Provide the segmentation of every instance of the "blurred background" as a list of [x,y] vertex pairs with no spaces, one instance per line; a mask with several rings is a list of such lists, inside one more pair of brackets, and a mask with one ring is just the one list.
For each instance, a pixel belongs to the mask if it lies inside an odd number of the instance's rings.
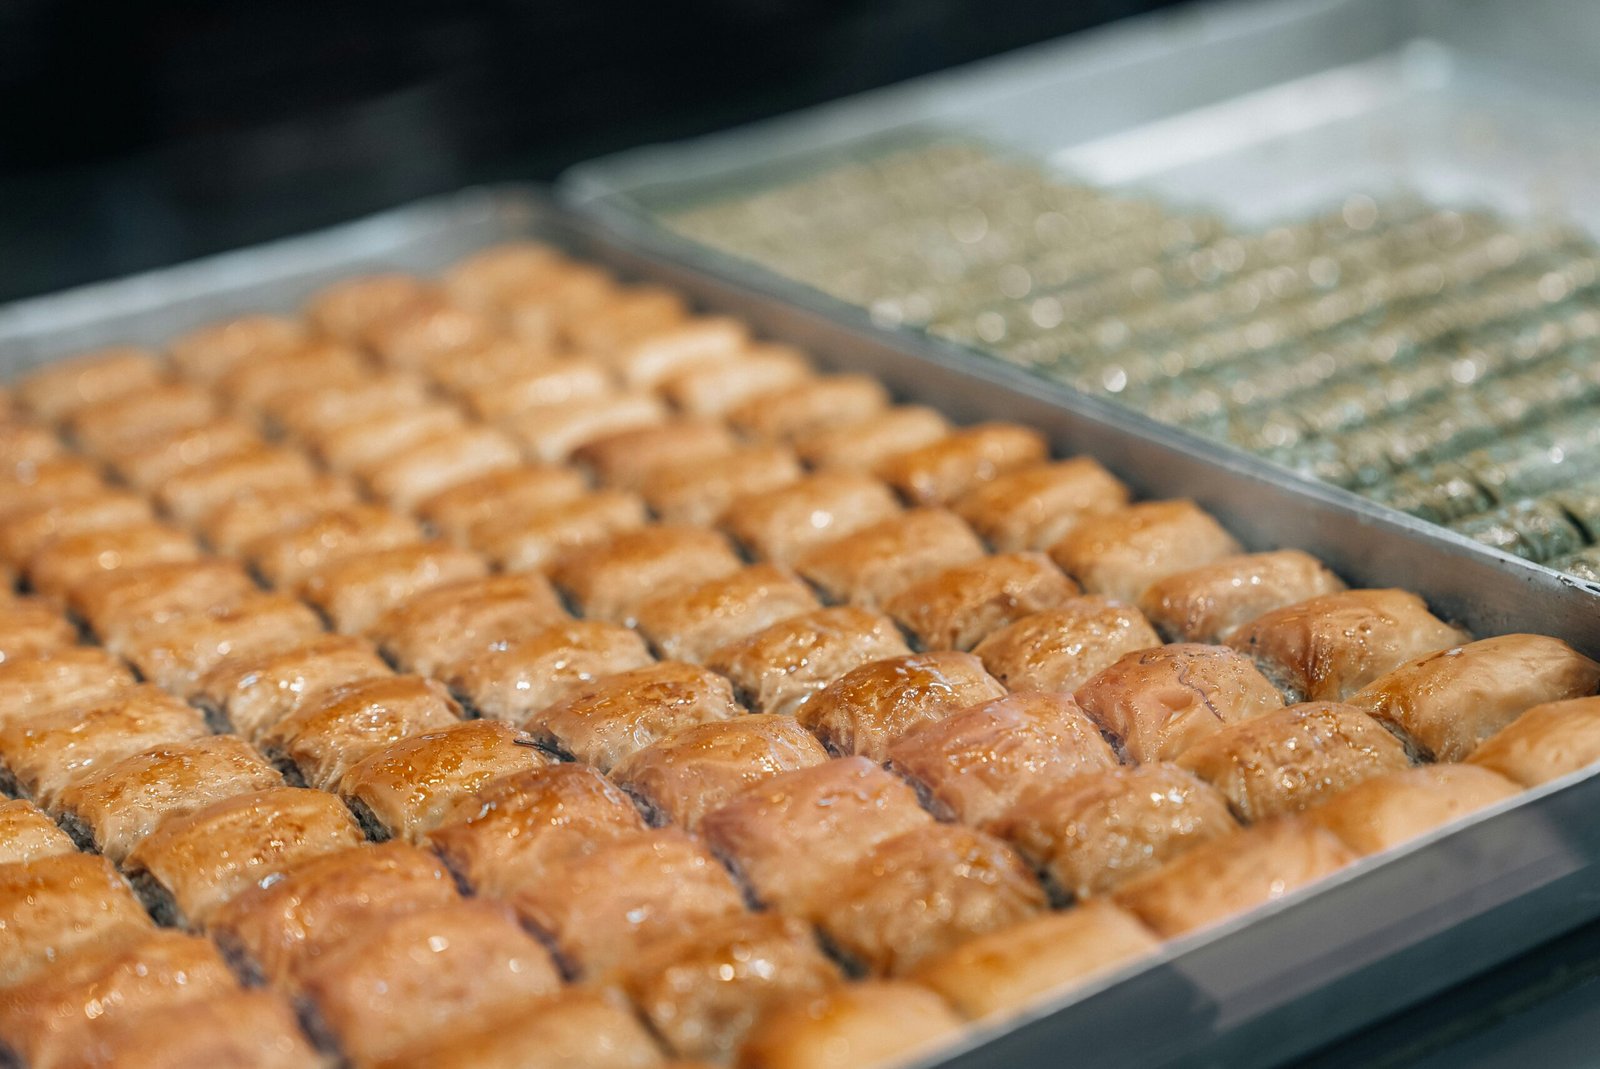
[[474,183],[515,178],[548,179],[570,163],[639,144],[692,136],[871,88],[1170,4],[1171,0],[692,0],[660,5],[611,0],[401,0],[341,3],[150,0],[108,5],[81,0],[0,0],[0,300],[40,293],[302,231]]

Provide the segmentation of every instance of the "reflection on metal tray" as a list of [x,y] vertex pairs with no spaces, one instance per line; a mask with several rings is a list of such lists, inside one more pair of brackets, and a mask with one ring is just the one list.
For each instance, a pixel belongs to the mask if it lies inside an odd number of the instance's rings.
[[[1000,365],[975,367],[950,353],[877,333],[863,317],[816,304],[814,293],[789,303],[685,264],[664,260],[636,237],[563,216],[526,189],[469,192],[315,235],[135,278],[0,308],[0,351],[11,368],[117,340],[156,342],[229,310],[290,308],[314,288],[337,276],[379,267],[429,271],[479,246],[511,236],[537,234],[630,275],[674,284],[705,305],[746,318],[757,330],[810,348],[824,366],[877,373],[902,395],[938,404],[963,420],[1001,416],[1035,423],[1062,452],[1092,452],[1144,494],[1192,495],[1253,548],[1295,544],[1323,557],[1358,585],[1405,585],[1483,635],[1525,629],[1561,636],[1590,653],[1600,652],[1600,606],[1591,590],[1333,492],[1287,484],[1259,462],[1206,452],[1184,436]],[[1360,862],[1324,884],[1224,926],[1171,943],[1158,957],[1016,1020],[983,1031],[941,1062],[951,1066],[1055,1065],[1064,1049],[1103,1066],[1166,1064],[1266,1065],[1294,1056],[1426,996],[1600,913],[1592,888],[1600,871],[1600,831],[1589,817],[1600,798],[1600,777],[1580,774],[1536,790],[1385,856]]]

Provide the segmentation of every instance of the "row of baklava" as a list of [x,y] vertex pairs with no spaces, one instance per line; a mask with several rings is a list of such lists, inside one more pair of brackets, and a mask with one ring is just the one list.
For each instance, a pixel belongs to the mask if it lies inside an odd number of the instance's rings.
[[[960,802],[963,793],[984,793],[959,767],[995,750],[994,723],[1026,776],[995,777],[994,793],[1016,793],[1116,761],[1099,732],[1116,723],[1118,699],[1084,701],[1093,722],[1063,697],[1003,694],[1001,683],[1066,693],[1104,666],[1126,662],[1159,641],[1137,613],[1104,599],[1104,593],[1135,597],[1172,566],[1173,545],[1185,545],[1197,561],[1238,550],[1198,509],[1170,503],[1118,511],[1126,493],[1090,463],[1043,465],[1041,444],[1016,428],[982,428],[952,436],[940,423],[932,441],[896,458],[892,447],[877,467],[916,509],[902,514],[893,494],[859,473],[843,505],[819,510],[811,491],[828,471],[800,478],[763,495],[791,493],[791,504],[740,540],[769,562],[793,559],[826,594],[857,606],[817,610],[813,593],[771,563],[743,566],[720,539],[677,525],[622,525],[618,532],[591,528],[517,564],[496,558],[505,567],[541,567],[553,560],[552,576],[585,618],[577,624],[553,624],[562,614],[543,581],[527,574],[486,577],[474,556],[420,541],[416,526],[374,505],[336,506],[281,534],[261,532],[242,553],[267,581],[294,587],[320,607],[339,630],[371,635],[400,667],[445,676],[478,711],[519,721],[548,747],[608,772],[654,815],[704,835],[735,866],[759,900],[817,923],[838,955],[884,972],[904,973],[926,959],[953,958],[949,972],[982,972],[981,962],[962,962],[954,943],[999,926],[1015,932],[1014,954],[1060,969],[1058,925],[1082,932],[1070,945],[1094,947],[1103,928],[1124,954],[1151,945],[1135,921],[1106,907],[1045,916],[1025,930],[1009,926],[1042,905],[1041,893],[1013,855],[982,833],[939,828],[915,802],[915,796],[866,761],[828,760],[812,738],[772,712],[798,711],[798,722],[814,730],[835,752],[891,761],[923,789],[939,813],[990,826],[1013,799]],[[292,691],[291,701],[263,710],[220,687],[193,689],[202,674],[185,657],[167,682],[258,743],[294,775],[314,785],[339,789],[375,833],[419,840],[428,833],[470,887],[506,897],[553,942],[569,972],[601,976],[640,947],[642,929],[695,924],[691,937],[648,958],[664,977],[699,966],[712,976],[728,966],[704,927],[724,932],[744,910],[726,875],[694,840],[675,833],[645,831],[636,810],[603,779],[569,765],[552,767],[489,721],[447,726],[425,685],[380,681],[387,669],[356,641],[318,638],[310,644],[317,657],[335,647],[346,660],[327,670],[301,650],[223,665],[248,689],[278,671],[302,682],[267,688]],[[457,488],[442,485],[433,461],[397,465],[393,458],[428,452],[387,437],[413,417],[405,405],[367,432],[385,443],[370,450],[374,467],[356,474],[364,488],[397,506],[415,501],[436,526],[469,546],[478,546],[472,522],[451,524],[451,501],[476,514],[506,512],[494,491],[565,480],[568,501],[594,495],[572,471],[489,461],[490,471],[469,473]],[[1213,639],[1267,607],[1336,588],[1336,582],[1310,560],[1291,554],[1231,559],[1221,573],[1203,576],[1193,592],[1180,589],[1145,599],[1152,617],[1178,635]],[[1331,651],[1349,663],[1311,670],[1330,651],[1273,650],[1274,641],[1252,637],[1250,646],[1287,681],[1296,676],[1293,693],[1343,696],[1390,664],[1458,638],[1413,602],[1353,597],[1330,608],[1353,616],[1386,619],[1391,646],[1374,656],[1366,649]],[[876,803],[870,820],[851,818],[848,836],[828,821],[805,823],[778,836],[762,833],[741,837],[739,806],[781,782],[780,806],[796,791],[821,790],[831,799],[857,780],[872,784],[872,797],[889,798],[900,791],[899,804]],[[1236,746],[1272,749],[1287,740],[1337,738],[1343,747],[1329,766],[1351,765],[1366,773],[1394,767],[1398,744],[1378,745],[1376,727],[1341,710],[1301,710],[1256,740],[1244,736]],[[608,485],[683,442],[704,443],[719,428],[679,417],[577,443],[577,451]],[[721,953],[748,960],[752,944],[762,948],[761,959],[783,956],[788,996],[819,986],[834,972],[794,923],[761,913]],[[1202,734],[1203,720],[1135,702],[1127,723],[1110,729],[1125,757],[1149,761],[1178,756]],[[547,843],[524,825],[504,827],[498,805],[516,810],[515,821],[549,819],[538,800],[547,789],[562,797],[557,808],[575,806],[563,794],[574,789],[599,808],[579,838],[585,851],[615,836],[620,842],[577,861],[564,853],[572,844]],[[714,1053],[727,1048],[748,1020],[712,1037],[693,1031],[706,1025],[705,1006],[697,1019],[667,995],[656,1002],[636,978],[625,983],[656,1029],[679,1052]],[[1171,648],[1170,663],[1135,674],[1134,691],[1171,688],[1175,680],[1241,671],[1247,659],[1212,648]],[[1076,854],[1060,831],[1071,823],[1053,815],[1013,834],[1016,843],[1045,843],[1030,852],[1062,889],[1082,894],[1099,888],[1052,871],[1049,853]],[[450,748],[432,743],[435,735],[466,739],[470,728],[478,735],[477,784],[454,781],[419,756]],[[281,487],[255,485],[255,467],[221,456],[200,465],[230,470],[234,497],[181,512],[206,530],[208,514]],[[352,681],[355,694],[343,711],[284,714],[310,679]],[[436,825],[452,791],[468,791],[496,776],[510,776],[494,786],[505,793],[477,806],[493,820]],[[1101,598],[1079,598],[1076,588],[1046,560],[1025,550],[1059,543],[1055,536],[1083,515],[1085,499],[1106,516],[1060,542],[1053,554]],[[1247,820],[1306,804],[1315,791],[1275,802],[1251,800],[1251,791],[1271,795],[1270,789],[1247,781],[1227,793],[1234,809]],[[362,684],[402,689],[396,704],[417,703],[423,710],[385,708],[379,729],[348,722],[368,716],[373,702]],[[203,879],[187,894],[165,884],[169,910],[192,921],[204,911],[210,888]],[[843,855],[812,873],[795,873],[794,838]],[[980,661],[958,652],[912,655],[890,622],[866,608],[888,608],[918,644],[932,651],[977,647]],[[985,559],[981,544],[937,503],[952,500],[997,549],[1021,550]],[[853,873],[859,878],[843,909],[832,894],[819,904],[786,882],[831,889]],[[1149,784],[1110,774],[1099,794],[1115,808],[1121,795],[1138,798]],[[1215,588],[1233,586],[1241,569],[1270,591],[1216,604]],[[1209,716],[1219,722],[1265,708],[1270,687],[1262,679],[1248,701]],[[558,863],[576,891],[552,895],[529,875]],[[1238,826],[1226,803],[1213,793],[1209,812],[1223,817],[1202,825],[1193,840]],[[102,636],[114,634],[113,614],[80,596],[78,611]],[[905,904],[910,901],[955,903],[954,914],[907,921]],[[337,471],[349,470],[306,430],[286,430],[289,440],[310,444],[323,464]],[[860,520],[860,545],[828,548],[812,544]],[[1147,866],[1189,844],[1174,834],[1172,846],[1138,843]],[[369,780],[387,781],[391,794],[361,786],[358,768],[391,751]],[[694,664],[701,661],[728,674],[756,716],[744,716],[727,683]],[[648,648],[625,624],[637,623],[661,653],[685,663],[654,665]],[[423,444],[483,431],[451,424],[422,435]],[[1544,650],[1550,676],[1582,673],[1556,651]],[[410,808],[393,798],[396,782],[425,780]],[[376,479],[376,473],[403,467],[420,474],[429,492],[417,492],[411,478]],[[781,387],[784,396],[824,393],[836,388],[821,381]],[[683,347],[685,332],[703,346],[708,332],[698,323],[664,334]],[[664,881],[689,881],[696,894],[662,900]],[[885,515],[855,516],[860,496],[875,496]],[[358,395],[389,376],[370,371],[349,385]],[[1012,624],[1027,624],[1005,642],[991,644],[987,636]],[[791,846],[768,859],[766,878],[751,875],[764,867],[760,852],[786,842]],[[636,913],[645,915],[632,932],[606,922]],[[1337,787],[1353,781],[1359,772],[1346,772],[1317,781]],[[190,606],[227,600],[215,590],[197,594]],[[729,635],[760,632],[719,655]],[[1204,784],[1182,777],[1174,790],[1205,792]],[[548,371],[524,353],[519,372]],[[1102,871],[1131,866],[1134,858],[1105,860]],[[528,512],[524,527],[553,510],[548,504]],[[1336,622],[1316,641],[1338,646]],[[855,382],[843,393],[866,397],[871,385]],[[451,351],[450,367],[470,365],[470,356]],[[728,996],[753,1015],[752,995]],[[845,515],[815,530],[817,513]],[[166,494],[165,507],[175,517],[181,495]],[[561,417],[575,406],[559,403],[543,415]],[[720,360],[725,381],[738,381],[737,370]],[[729,442],[692,463],[731,453]],[[211,563],[177,568],[187,573],[217,570]],[[471,644],[504,647],[471,657]],[[750,787],[750,781],[788,769],[771,782]],[[459,309],[434,310],[426,317],[435,322]],[[1215,764],[1239,760],[1226,746]],[[1287,632],[1306,626],[1297,618],[1277,628]],[[960,980],[946,983],[958,1005]],[[460,562],[460,571],[438,565],[441,558]],[[216,624],[215,614],[201,613],[207,630]],[[1051,977],[1046,966],[1034,982],[1046,985]],[[751,817],[770,823],[774,815],[759,810]],[[148,603],[135,615],[160,616]],[[341,871],[345,861],[328,861],[328,872]],[[435,407],[420,393],[416,410]],[[1191,688],[1210,706],[1206,686]],[[1548,687],[1581,687],[1571,678]],[[268,448],[253,441],[244,456]],[[339,388],[331,384],[318,387],[317,397]],[[272,729],[285,717],[293,730]],[[859,460],[860,446],[841,454]],[[977,702],[970,715],[950,716]],[[782,412],[784,404],[756,406]],[[620,886],[627,908],[614,898]],[[688,594],[668,593],[675,583]],[[303,635],[282,640],[294,647]],[[209,381],[227,382],[227,371]],[[1210,919],[1197,913],[1188,924]]]

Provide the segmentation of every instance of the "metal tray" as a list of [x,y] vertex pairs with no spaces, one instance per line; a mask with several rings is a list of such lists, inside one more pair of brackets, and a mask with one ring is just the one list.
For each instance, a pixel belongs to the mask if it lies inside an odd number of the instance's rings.
[[[1002,366],[981,365],[880,332],[803,300],[785,303],[745,283],[664,259],[636,239],[554,209],[530,188],[472,190],[327,231],[141,276],[0,307],[0,370],[10,371],[90,346],[128,340],[156,343],[210,318],[248,309],[290,309],[314,288],[340,275],[381,268],[431,270],[487,242],[531,233],[629,274],[678,286],[704,305],[744,317],[760,331],[810,348],[822,365],[877,373],[901,395],[938,404],[960,419],[999,417],[1025,420],[1048,432],[1059,451],[1094,453],[1143,494],[1194,496],[1253,548],[1292,544],[1318,554],[1358,585],[1404,585],[1482,635],[1521,629],[1556,635],[1593,654],[1600,653],[1600,602],[1591,591],[1522,562],[1479,552],[1430,528],[1336,492],[1286,482],[1262,462],[1206,452],[1187,437]],[[1379,858],[1364,860],[1326,883],[1229,924],[1171,943],[1155,958],[1026,1015],[975,1034],[963,1049],[936,1062],[951,1067],[1057,1065],[1064,1050],[1098,1065],[1269,1065],[1306,1052],[1600,914],[1600,827],[1590,818],[1600,799],[1600,775],[1575,774]]]

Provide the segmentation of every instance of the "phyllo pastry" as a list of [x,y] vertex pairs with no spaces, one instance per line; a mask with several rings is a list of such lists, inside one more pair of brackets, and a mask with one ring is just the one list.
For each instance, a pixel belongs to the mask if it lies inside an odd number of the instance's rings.
[[818,765],[828,760],[826,750],[792,718],[773,714],[756,714],[684,728],[631,754],[615,766],[610,775],[662,823],[669,822],[691,831],[696,831],[702,818],[750,785],[779,774]]
[[359,379],[319,386],[307,386],[297,383],[275,393],[260,405],[265,422],[304,444],[321,442],[343,427],[392,411],[413,411],[434,405],[426,379],[414,373],[374,370]]
[[390,458],[417,443],[466,426],[466,417],[456,406],[431,398],[419,405],[379,409],[359,418],[351,418],[309,437],[309,445],[324,465],[336,472],[360,476],[372,472]]
[[936,991],[968,1019],[975,1019],[1022,1010],[1156,952],[1160,941],[1134,916],[1103,900],[1093,900],[1059,912],[1048,913],[995,932],[986,933],[924,961],[910,977]]
[[755,557],[783,564],[792,564],[811,550],[897,516],[903,509],[885,483],[860,471],[826,471],[811,474],[777,488],[737,498],[720,520],[734,538]]
[[196,384],[177,381],[157,381],[136,390],[79,407],[64,420],[69,437],[86,453],[103,461],[113,460],[120,454],[144,443],[166,437],[184,429],[205,424],[221,415],[220,402],[210,391]]
[[710,366],[694,366],[675,373],[661,382],[656,389],[679,410],[702,418],[720,418],[747,401],[794,386],[809,379],[813,374],[809,361],[803,353],[783,345],[768,343],[746,349],[736,360]]
[[479,1028],[560,989],[560,975],[546,950],[520,926],[507,907],[482,899],[449,902],[362,924],[334,946],[302,965],[297,975],[311,1012],[313,1029],[354,1064],[369,1065],[476,1032]]
[[699,663],[721,647],[740,641],[780,621],[821,608],[812,590],[791,572],[772,564],[754,564],[679,592],[653,597],[637,609],[636,626],[663,658]]
[[226,661],[255,657],[299,646],[324,633],[319,617],[299,600],[284,594],[255,593],[207,611],[174,617],[110,642],[143,676],[176,694],[189,695],[198,691],[202,679]]
[[751,445],[719,457],[693,461],[681,461],[655,469],[643,482],[640,491],[653,510],[664,522],[707,526],[716,523],[742,498],[792,484],[804,475],[799,460],[786,445]]
[[1280,817],[1199,845],[1152,872],[1122,886],[1115,896],[1118,903],[1136,915],[1163,938],[1172,938],[1225,920],[1282,897],[1326,877],[1356,860],[1356,855],[1329,831],[1299,817]]
[[866,756],[880,762],[887,760],[889,746],[915,725],[948,717],[966,707],[1004,695],[1007,690],[985,671],[980,661],[970,654],[948,651],[898,656],[865,664],[836,679],[797,712],[797,718],[836,754]]
[[472,720],[408,737],[371,754],[352,766],[341,778],[338,788],[368,835],[375,840],[393,838],[416,842],[443,821],[456,803],[498,778],[549,765],[550,759],[535,747],[532,739],[502,721]]
[[1516,795],[1521,787],[1496,773],[1474,764],[1441,764],[1420,766],[1367,779],[1306,814],[1308,820],[1329,830],[1353,850],[1364,855],[1383,851]]
[[301,970],[366,926],[420,910],[456,902],[459,896],[452,878],[436,855],[410,845],[395,842],[355,847],[305,859],[285,868],[273,882],[251,888],[235,897],[213,914],[208,931],[243,975],[282,989],[293,989]]
[[643,527],[649,519],[644,503],[635,493],[600,489],[551,506],[534,505],[484,518],[468,535],[467,541],[508,572],[544,572],[556,564],[563,556],[581,548],[606,542],[621,533]]
[[110,530],[153,520],[152,508],[144,498],[128,491],[105,487],[82,495],[44,501],[15,509],[0,505],[0,558],[16,567],[24,567],[41,548],[55,538]]
[[1284,813],[1302,810],[1372,777],[1408,767],[1410,762],[1404,746],[1375,720],[1351,705],[1315,701],[1269,712],[1242,722],[1230,724],[1192,745],[1175,762],[1217,788],[1228,799],[1235,813],[1247,824]]
[[522,464],[522,453],[517,443],[507,434],[495,428],[475,425],[442,431],[419,440],[376,463],[364,472],[366,484],[377,498],[402,511],[412,510],[420,503],[453,487],[495,472],[513,469]]
[[1052,559],[1091,592],[1135,602],[1154,583],[1168,576],[1242,552],[1239,543],[1209,514],[1187,499],[1138,503],[1119,511],[1086,517],[1049,549]]
[[244,547],[242,555],[270,586],[291,588],[321,568],[361,554],[419,543],[423,538],[419,525],[413,520],[385,507],[364,503],[328,510],[302,525],[271,534]]
[[1026,616],[990,634],[972,650],[990,673],[1010,689],[1073,692],[1130,653],[1160,646],[1160,639],[1141,614],[1129,605],[1097,595],[1086,595],[1064,602],[1060,607]]
[[1117,765],[1117,757],[1096,726],[1068,695],[1021,691],[973,705],[940,720],[919,723],[890,745],[887,751],[890,767],[913,784],[930,810],[942,818],[982,827],[1000,818],[1023,797],[1080,774]]
[[871,1069],[913,1062],[958,1039],[962,1021],[938,995],[923,986],[906,982],[868,981],[836,986],[816,996],[774,1008],[753,1028],[737,1056],[738,1069]]
[[418,504],[417,514],[433,526],[440,534],[456,544],[468,545],[473,531],[481,524],[502,515],[526,515],[575,500],[585,493],[587,486],[582,474],[568,467],[526,464],[514,468],[495,471],[448,488]]
[[31,861],[60,854],[72,853],[76,849],[70,837],[47,815],[30,801],[18,799],[0,802],[0,866]]
[[173,1066],[205,1066],[209,1069],[320,1069],[327,1061],[315,1052],[298,1027],[296,1016],[288,1002],[266,991],[239,990],[123,1016],[97,1030],[93,1042],[76,1049],[57,1063],[60,1069],[162,1069]]
[[993,422],[962,428],[927,445],[888,457],[877,465],[876,471],[908,501],[918,505],[946,504],[1008,472],[1036,465],[1048,459],[1048,443],[1040,432],[1015,423]]
[[877,610],[897,594],[921,580],[984,556],[983,545],[961,519],[945,509],[920,507],[809,550],[796,562],[796,569],[832,599]]
[[601,485],[628,490],[639,490],[653,472],[665,466],[710,460],[734,452],[739,443],[726,426],[713,421],[681,419],[665,423],[618,432],[590,442],[576,452],[572,460],[591,471]]
[[525,573],[464,580],[431,588],[401,602],[377,621],[369,631],[387,656],[401,669],[438,677],[463,659],[528,638],[569,619],[552,587],[542,576]]
[[282,446],[265,445],[220,457],[199,466],[175,473],[163,482],[156,492],[156,500],[164,512],[185,526],[194,526],[234,497],[261,491],[306,487],[314,483],[316,474],[310,460],[300,451]]
[[1060,607],[1080,593],[1078,586],[1051,563],[1042,553],[1015,553],[981,558],[935,574],[905,589],[887,601],[883,609],[900,623],[923,650],[970,650],[991,633],[1030,614]]
[[1075,699],[1132,762],[1171,760],[1222,727],[1283,708],[1283,697],[1246,656],[1228,647],[1180,643],[1143,649],[1124,656],[1077,688]]
[[72,852],[38,858],[30,861],[0,865],[0,986],[7,987],[35,979],[58,959],[91,946],[108,947],[142,937],[154,926],[122,875],[103,857]]
[[300,586],[302,595],[317,607],[340,633],[357,634],[366,631],[388,611],[419,592],[445,584],[484,577],[489,569],[477,554],[436,542],[423,543],[371,551],[327,564],[309,575]]
[[334,796],[318,791],[284,787],[239,795],[164,822],[129,854],[123,866],[154,915],[164,923],[195,929],[202,928],[220,906],[250,888],[270,882],[296,861],[357,845],[364,840],[345,806]]
[[436,1037],[434,1043],[374,1064],[380,1069],[576,1069],[649,1069],[666,1064],[649,1032],[620,997],[605,989],[569,988],[545,998],[519,1004],[471,1033]]
[[1586,768],[1600,760],[1600,698],[1581,698],[1542,704],[1529,709],[1478,747],[1467,760],[1471,763],[1492,770],[1526,787],[1532,787]]
[[234,410],[253,417],[272,406],[280,395],[310,389],[335,388],[361,382],[373,373],[362,353],[349,345],[323,338],[314,338],[266,358],[236,365],[213,386]]
[[622,970],[621,985],[672,1052],[686,1058],[725,1059],[736,1050],[748,1031],[767,1010],[813,995],[841,982],[839,971],[821,951],[809,926],[777,913],[758,913],[724,918],[651,947]]
[[734,699],[730,681],[706,668],[677,662],[660,662],[605,677],[567,698],[532,714],[525,723],[526,729],[543,744],[607,772],[620,761],[652,743],[693,726],[740,717],[743,711]]
[[230,657],[204,677],[191,699],[206,712],[207,718],[218,731],[233,731],[253,742],[280,720],[301,707],[311,695],[330,687],[391,675],[391,670],[369,643],[349,636],[321,634],[304,643],[258,655]]
[[99,647],[73,645],[48,654],[0,662],[0,728],[56,711],[103,703],[135,684],[134,677],[125,664]]
[[1266,613],[1231,632],[1228,644],[1255,658],[1261,669],[1293,700],[1343,701],[1373,681],[1417,657],[1467,642],[1471,636],[1433,616],[1419,597],[1399,589],[1352,590],[1322,596]]
[[0,663],[21,658],[30,658],[72,647],[77,643],[78,631],[56,607],[34,598],[23,597],[10,600],[0,611]]
[[447,678],[451,690],[480,716],[522,723],[528,716],[581,691],[605,677],[650,665],[653,660],[645,642],[636,632],[615,624],[584,620],[559,624],[528,638],[466,658],[454,665]]
[[255,487],[237,494],[198,521],[196,528],[208,546],[220,553],[239,554],[249,544],[264,536],[292,529],[310,521],[323,512],[355,504],[359,497],[353,483],[346,478],[319,472],[308,485],[268,488]]
[[55,502],[76,498],[106,490],[104,478],[98,467],[79,456],[60,455],[36,461],[24,461],[0,470],[0,515],[8,515]]
[[1235,629],[1271,611],[1344,590],[1346,585],[1317,559],[1297,549],[1228,556],[1196,568],[1181,571],[1156,581],[1145,590],[1138,604],[1157,629],[1173,641],[1208,643],[1225,642]]
[[[514,359],[515,343],[500,343],[458,354],[452,361],[431,363],[429,371],[443,387],[456,395],[478,418],[492,423],[532,410],[584,402],[606,397],[614,391],[613,377],[599,362],[581,357],[536,355],[521,347],[520,359]],[[463,362],[477,366],[462,367]]]
[[995,825],[997,832],[1012,843],[1044,874],[1054,890],[1064,896],[1082,899],[1108,892],[1120,884],[1203,842],[1234,831],[1238,826],[1222,794],[1186,772],[1165,764],[1114,767],[1076,777],[1027,797]]
[[94,350],[71,358],[54,361],[30,371],[16,383],[16,397],[23,405],[48,421],[58,421],[89,405],[146,390],[163,381],[164,371],[159,356],[150,350],[129,346],[121,346]]
[[75,588],[69,606],[105,644],[113,644],[127,636],[177,617],[207,612],[235,602],[259,590],[238,562],[210,557],[186,561],[153,564],[105,573],[93,582]]
[[807,433],[842,424],[860,423],[885,409],[889,403],[888,393],[882,384],[872,376],[857,374],[837,374],[798,380],[787,386],[743,400],[726,412],[729,423],[745,434],[759,438],[790,440]]
[[254,426],[240,417],[226,415],[196,426],[183,428],[169,435],[146,441],[112,458],[110,466],[122,481],[146,494],[153,495],[170,479],[179,478],[189,472],[232,458],[259,451],[267,445],[266,440]]
[[218,380],[234,367],[247,361],[269,359],[306,341],[305,327],[298,320],[263,314],[249,314],[209,323],[189,331],[168,343],[167,350],[174,368],[181,375],[209,382]]
[[675,374],[695,367],[714,367],[724,371],[741,355],[750,343],[749,329],[741,322],[729,316],[695,316],[661,325],[604,352],[605,360],[628,385],[636,389],[654,389]]
[[144,749],[88,773],[61,793],[56,802],[60,820],[77,841],[119,862],[164,820],[189,813],[236,795],[282,786],[282,777],[238,736],[208,735],[187,741],[166,743]]
[[420,302],[437,294],[436,284],[413,275],[396,272],[387,272],[343,279],[319,290],[310,297],[305,308],[306,316],[317,330],[333,337],[354,341],[362,337],[371,325],[413,303]]
[[1557,639],[1527,634],[1511,634],[1476,641],[1427,654],[1381,676],[1350,697],[1349,701],[1403,734],[1437,761],[1464,760],[1478,745],[1535,705],[1593,695],[1600,682],[1600,665]]
[[521,445],[526,455],[539,462],[556,463],[566,461],[588,444],[618,433],[666,423],[670,412],[661,400],[650,394],[626,392],[553,404],[538,405],[502,418],[501,424]]
[[852,872],[834,886],[831,901],[819,904],[811,917],[840,955],[876,974],[902,975],[933,955],[945,952],[967,939],[1011,926],[1045,910],[1047,903],[1043,889],[1016,852],[996,838],[959,826],[929,824],[878,843],[857,862]]
[[823,425],[799,434],[794,439],[795,450],[809,466],[818,470],[843,469],[871,472],[887,459],[936,442],[950,432],[948,420],[934,409],[917,405],[896,405],[855,422]]
[[932,822],[910,787],[869,760],[857,757],[832,760],[760,780],[701,818],[700,831],[712,848],[733,868],[759,902],[790,913],[806,914],[828,900],[839,880],[853,870],[857,861],[878,843]]
[[77,589],[97,582],[109,574],[153,564],[194,561],[200,556],[199,548],[192,538],[180,530],[160,522],[145,520],[108,530],[83,532],[53,538],[39,549],[27,566],[26,573],[35,592],[58,603],[69,603]]
[[1049,549],[1087,516],[1114,512],[1128,505],[1129,489],[1090,457],[1076,458],[1010,470],[969,489],[950,505],[998,553]]
[[617,535],[608,541],[568,554],[550,573],[583,617],[633,626],[638,608],[655,597],[670,595],[737,571],[742,563],[722,535],[703,528],[666,525],[652,525]]
[[793,715],[825,687],[857,666],[910,652],[896,626],[886,617],[858,608],[840,606],[791,617],[711,653],[706,662],[710,668],[731,678],[740,701],[754,711]]

